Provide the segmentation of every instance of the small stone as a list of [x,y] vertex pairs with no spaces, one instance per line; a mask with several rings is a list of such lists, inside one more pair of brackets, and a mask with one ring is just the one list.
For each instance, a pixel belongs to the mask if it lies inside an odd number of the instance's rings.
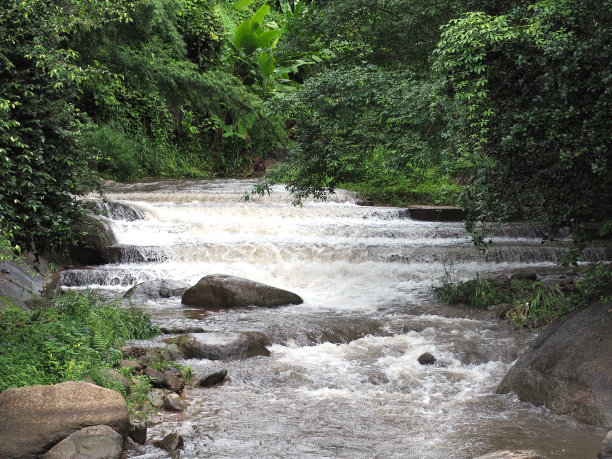
[[599,450],[597,457],[599,459],[612,459],[612,430],[606,436],[603,441]]
[[172,452],[178,449],[183,449],[184,445],[183,437],[179,433],[174,432],[174,433],[169,434],[161,440],[154,442],[154,445],[159,448],[163,449],[169,452]]
[[167,411],[182,412],[185,408],[185,404],[183,400],[176,394],[170,393],[172,394],[168,394],[164,401],[163,406]]
[[164,404],[164,392],[159,389],[155,389],[149,393],[148,392],[147,397],[151,403],[152,406],[156,408],[161,408]]
[[537,273],[536,273],[532,271],[520,271],[511,275],[510,278],[512,280],[536,281],[537,279]]
[[144,370],[145,366],[143,362],[131,360],[121,360],[119,364],[120,369],[121,368],[130,368],[134,370],[135,371],[139,371]]
[[125,445],[125,450],[130,452],[139,453],[139,455],[141,455],[145,453],[145,451],[144,447],[140,444],[134,441],[132,438],[128,437],[126,440]]
[[131,421],[128,435],[131,439],[137,443],[141,444],[145,444],[147,435],[147,428],[146,423],[139,421]]
[[534,320],[532,324],[531,323],[532,328],[541,328],[547,325],[548,322],[547,321],[545,317],[541,316],[539,316]]
[[435,363],[437,359],[430,353],[427,352],[418,357],[418,362],[422,365],[431,365]]
[[498,318],[505,318],[507,317],[507,313],[514,307],[511,303],[502,303],[494,306],[496,314]]
[[179,394],[184,389],[185,385],[182,379],[171,372],[165,372],[165,387]]
[[213,386],[222,383],[227,375],[228,371],[224,369],[222,370],[211,374],[205,375],[198,375],[195,381],[194,386],[207,387]]
[[153,368],[146,368],[143,373],[151,379],[151,384],[153,387],[160,388],[165,387],[165,374],[160,371]]

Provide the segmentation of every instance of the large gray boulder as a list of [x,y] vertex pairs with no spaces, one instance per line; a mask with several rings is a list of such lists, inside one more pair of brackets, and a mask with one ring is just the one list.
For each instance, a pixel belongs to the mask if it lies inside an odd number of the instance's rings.
[[88,383],[70,381],[51,386],[43,386],[39,385],[8,389],[0,394],[0,457],[30,457],[44,454],[54,445],[76,431],[89,426],[106,425],[110,427],[122,436],[127,436],[129,427],[129,411],[124,398],[118,392]]
[[196,285],[190,288],[183,294],[182,304],[204,308],[216,308],[243,307],[251,305],[257,306],[270,307],[291,304],[300,304],[304,301],[297,295],[291,292],[240,277],[221,274],[213,274],[201,278]]
[[208,333],[195,333],[178,336],[175,340],[182,353],[188,358],[194,358],[214,360],[224,360],[238,358],[246,358],[261,355],[266,356],[271,355],[266,346],[270,342],[263,334],[256,332],[210,332]]
[[190,288],[189,284],[180,281],[165,279],[160,279],[151,281],[140,283],[131,288],[124,294],[124,298],[129,298],[142,301],[153,299],[176,297],[181,297],[186,290]]
[[52,448],[48,453],[43,456],[43,459],[117,459],[121,458],[123,450],[123,437],[108,426],[104,425],[98,425],[84,428],[70,435]]
[[554,412],[569,415],[582,423],[612,427],[612,305],[597,303],[562,320],[556,321],[540,333],[507,374],[498,388],[498,393],[515,392],[521,400],[539,405],[545,405]]

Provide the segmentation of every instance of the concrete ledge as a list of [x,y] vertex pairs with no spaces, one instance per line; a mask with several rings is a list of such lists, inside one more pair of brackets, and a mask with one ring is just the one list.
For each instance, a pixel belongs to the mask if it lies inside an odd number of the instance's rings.
[[463,210],[456,207],[446,206],[415,206],[400,210],[399,217],[401,218],[424,221],[430,221],[434,222],[438,221],[443,222],[461,222],[465,220],[466,216],[466,212]]

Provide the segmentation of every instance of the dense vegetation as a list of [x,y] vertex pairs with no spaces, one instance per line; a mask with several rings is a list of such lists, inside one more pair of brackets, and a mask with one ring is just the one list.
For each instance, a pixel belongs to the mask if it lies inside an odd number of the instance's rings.
[[311,195],[322,198],[340,185],[352,187],[378,201],[402,204],[410,202],[459,203],[469,211],[468,228],[484,243],[488,226],[477,224],[521,217],[544,226],[554,238],[562,227],[569,227],[577,243],[609,234],[612,223],[612,178],[610,167],[612,80],[612,2],[608,0],[492,0],[393,0],[287,1],[230,0],[7,0],[0,9],[0,219],[2,246],[55,251],[70,243],[84,212],[73,198],[95,187],[99,176],[122,180],[151,176],[181,176],[246,175],[252,171],[252,159],[289,149],[289,162],[262,182],[257,191],[264,192],[272,181],[285,180],[298,199]]
[[[112,388],[127,396],[124,388],[104,371],[118,365],[123,356],[119,348],[128,339],[144,339],[157,335],[160,331],[151,324],[149,316],[134,308],[124,308],[117,304],[107,302],[92,293],[80,293],[74,292],[63,295],[49,303],[41,302],[35,309],[27,310],[1,302],[0,317],[0,392],[8,388],[39,384],[48,385],[70,380],[92,380],[103,386]],[[136,403],[140,392],[135,390],[129,402]],[[151,387],[143,378],[140,383],[144,392]]]

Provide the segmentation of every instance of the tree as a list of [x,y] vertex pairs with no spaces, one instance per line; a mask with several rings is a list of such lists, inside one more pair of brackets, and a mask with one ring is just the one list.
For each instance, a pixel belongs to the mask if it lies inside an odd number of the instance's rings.
[[73,238],[72,227],[85,213],[74,197],[92,188],[97,180],[89,167],[90,159],[79,145],[79,135],[87,126],[87,120],[75,105],[79,85],[94,73],[92,69],[82,68],[75,64],[76,53],[66,46],[68,37],[79,28],[95,28],[106,22],[126,20],[129,9],[133,4],[123,0],[33,0],[27,1],[7,0],[0,11],[0,85],[0,229],[15,248],[22,247],[39,251],[64,246]]
[[438,46],[438,64],[448,79],[450,93],[455,103],[457,149],[473,163],[473,184],[465,190],[462,202],[469,211],[468,226],[482,242],[484,234],[476,227],[476,222],[494,222],[520,217],[544,226],[552,239],[564,227],[569,227],[576,242],[580,244],[594,237],[609,234],[612,227],[612,177],[609,171],[612,158],[612,94],[610,87],[612,76],[612,1],[592,0],[581,2],[547,0],[510,9],[505,15],[492,16],[482,13],[469,13],[449,23]]

